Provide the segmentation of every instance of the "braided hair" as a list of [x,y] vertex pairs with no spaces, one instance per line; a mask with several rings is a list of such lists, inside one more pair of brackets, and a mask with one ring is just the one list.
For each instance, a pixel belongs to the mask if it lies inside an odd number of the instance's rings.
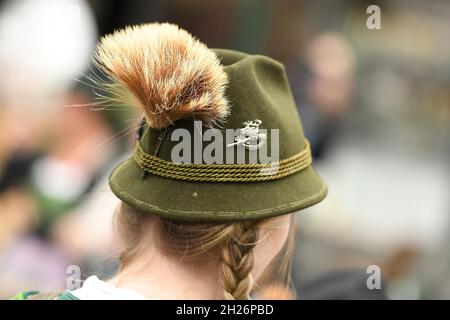
[[[126,246],[122,251],[120,258],[122,269],[137,253],[136,249],[143,231],[142,227],[147,219],[159,219],[163,241],[160,242],[167,253],[178,257],[182,257],[185,262],[198,262],[206,259],[215,258],[219,268],[219,282],[223,291],[219,299],[232,300],[247,300],[251,298],[252,291],[255,287],[255,280],[252,274],[254,263],[254,250],[260,238],[261,225],[271,219],[228,223],[208,223],[176,221],[160,218],[150,214],[141,212],[123,203],[116,213],[116,224]],[[285,269],[279,274],[288,274],[290,270]]]

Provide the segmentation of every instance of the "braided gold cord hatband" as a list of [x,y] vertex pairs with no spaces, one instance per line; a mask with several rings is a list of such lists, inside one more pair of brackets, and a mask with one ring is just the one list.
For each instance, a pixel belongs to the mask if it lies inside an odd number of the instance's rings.
[[134,154],[134,158],[137,164],[146,172],[156,175],[169,178],[188,181],[209,182],[254,182],[276,180],[291,175],[308,167],[312,161],[310,146],[306,139],[306,148],[300,152],[288,158],[278,161],[265,164],[195,164],[174,163],[167,161],[147,153],[142,149],[141,144],[137,142]]

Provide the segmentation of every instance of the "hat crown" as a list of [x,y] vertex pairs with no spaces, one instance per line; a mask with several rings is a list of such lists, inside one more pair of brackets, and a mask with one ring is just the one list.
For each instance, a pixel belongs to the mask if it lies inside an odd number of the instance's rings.
[[[267,133],[266,149],[269,154],[272,149],[272,143],[278,143],[278,159],[286,159],[306,148],[306,143],[301,123],[287,78],[284,66],[278,61],[262,55],[251,55],[231,50],[219,49],[214,50],[228,76],[228,83],[225,94],[229,104],[229,113],[223,122],[213,126],[223,133],[223,148],[222,152],[225,158],[229,147],[226,134],[227,129],[235,130],[254,127]],[[191,143],[192,150],[190,163],[198,163],[198,152],[202,152],[211,142],[202,140],[202,149],[195,148],[194,140],[202,137],[195,132],[208,130],[209,126],[199,126],[194,119],[182,119],[165,129],[157,129],[146,126],[141,140],[141,144],[144,151],[167,161],[172,161],[172,150],[180,141],[172,141],[171,134],[177,129],[186,129],[192,138]],[[251,150],[245,148],[247,162]],[[228,158],[229,163],[238,161],[236,152],[232,162]],[[278,130],[279,135],[271,135],[273,129]],[[258,155],[258,164],[261,160]],[[224,159],[223,164],[228,160]],[[259,122],[255,126],[255,121]]]

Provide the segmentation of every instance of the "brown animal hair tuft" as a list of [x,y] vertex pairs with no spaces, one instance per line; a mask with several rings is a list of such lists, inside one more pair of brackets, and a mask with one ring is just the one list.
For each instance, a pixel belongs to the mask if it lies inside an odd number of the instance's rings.
[[94,57],[94,62],[101,72],[110,79],[113,83],[100,83],[101,89],[105,89],[113,102],[137,107],[144,112],[145,117],[150,126],[154,128],[163,128],[180,119],[189,118],[200,120],[210,126],[216,122],[222,122],[228,113],[228,104],[224,94],[228,79],[215,53],[187,32],[175,25],[167,23],[152,23],[136,26],[127,27],[101,39]]

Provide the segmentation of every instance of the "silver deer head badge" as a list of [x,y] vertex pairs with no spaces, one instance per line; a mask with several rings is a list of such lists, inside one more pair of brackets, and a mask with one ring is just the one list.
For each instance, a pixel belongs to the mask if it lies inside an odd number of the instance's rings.
[[240,129],[239,136],[235,137],[235,142],[227,145],[229,147],[236,145],[242,145],[251,150],[256,150],[262,146],[266,143],[267,138],[266,134],[259,133],[259,125],[263,122],[257,118],[256,120],[248,121],[244,122],[245,127]]

